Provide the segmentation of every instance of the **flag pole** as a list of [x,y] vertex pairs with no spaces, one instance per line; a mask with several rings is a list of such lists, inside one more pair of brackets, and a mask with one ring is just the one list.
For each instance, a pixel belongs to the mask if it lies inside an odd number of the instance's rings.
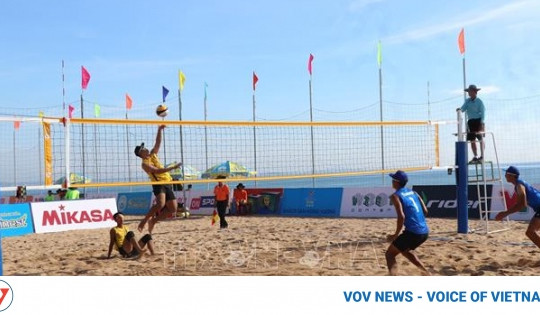
[[[256,76],[255,72],[253,72],[253,93],[252,97],[253,109],[253,122],[257,121],[256,120],[256,98],[255,94],[256,86],[256,81],[258,81],[258,79]],[[254,124],[253,129],[254,149],[254,164],[255,178],[257,175],[257,161],[256,132],[256,127]],[[257,186],[257,181],[254,182],[255,186],[256,188]],[[257,78],[257,80],[254,79]]]
[[[186,178],[184,160],[183,141],[183,126],[181,123],[180,128],[180,153],[181,157],[180,157],[182,165],[181,164],[182,179],[185,181]],[[182,88],[180,70],[179,72],[179,81],[180,79],[178,93],[179,115],[179,121],[182,121],[182,105],[181,94]],[[187,209],[186,190],[187,185],[183,185],[182,194],[182,199],[184,206],[184,211],[188,210]]]
[[[378,45],[378,59],[379,87],[379,94],[380,116],[380,120],[381,124],[383,121],[383,112],[382,89],[382,60],[381,43],[379,40]],[[383,187],[385,184],[385,179],[384,172],[385,168],[384,157],[384,130],[382,123],[381,125],[380,129],[381,149],[381,167],[383,172],[382,175],[382,181]]]
[[[85,183],[86,175],[85,170],[86,172],[85,165],[85,139],[84,128],[84,124],[81,124],[81,138],[82,138],[81,142],[82,162],[82,170],[83,168],[82,175],[82,181],[83,185]],[[84,119],[84,110],[83,93],[84,89],[82,89],[81,92],[81,99],[80,97],[81,105],[81,119]],[[84,197],[86,200],[86,187],[84,187],[83,190]]]
[[[311,53],[308,60],[309,82],[309,91],[310,113],[310,122],[313,123],[313,114],[312,93],[312,63],[313,59],[314,59],[312,54]],[[311,141],[311,149],[312,175],[316,174],[315,173],[315,168],[314,147],[314,139],[313,124],[310,125]],[[312,176],[312,187],[315,188],[315,177]]]
[[[100,179],[100,175],[98,159],[97,136],[97,126],[95,123],[93,127],[94,135],[94,162],[96,165],[96,179],[99,183]],[[94,104],[94,114],[95,118],[99,117],[98,113],[96,109],[97,104]],[[98,195],[100,191],[100,187],[98,185],[97,190]],[[129,163],[128,165],[128,170],[129,168]]]
[[14,128],[13,131],[13,153],[14,177],[14,186],[17,186],[17,175],[16,150],[16,128]]
[[62,95],[63,117],[66,117],[66,113],[65,98],[65,83],[64,66],[64,60],[62,60]]
[[[204,120],[206,123],[207,119],[207,92],[206,90],[207,84],[208,83],[204,82]],[[206,169],[207,171],[209,166],[208,161],[208,152],[207,133],[207,126],[205,123],[205,155],[206,165]]]
[[[128,169],[130,170],[131,168],[131,157],[129,145],[129,135],[128,124],[126,124],[126,147],[128,152],[127,157],[128,155]],[[128,120],[128,109],[126,105],[125,119]],[[132,171],[128,171],[128,181],[131,182],[131,172]],[[131,190],[133,188],[130,188],[130,192]]]

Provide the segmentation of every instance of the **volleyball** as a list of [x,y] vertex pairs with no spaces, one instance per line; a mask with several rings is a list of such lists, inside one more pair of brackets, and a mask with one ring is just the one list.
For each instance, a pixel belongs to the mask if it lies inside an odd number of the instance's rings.
[[156,114],[161,117],[163,117],[167,116],[168,112],[168,107],[164,104],[157,106],[156,110]]

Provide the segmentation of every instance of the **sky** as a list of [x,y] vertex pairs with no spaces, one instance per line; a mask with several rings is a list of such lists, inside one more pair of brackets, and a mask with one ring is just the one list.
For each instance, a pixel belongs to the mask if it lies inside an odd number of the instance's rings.
[[327,1],[305,0],[240,1],[236,0],[156,1],[25,1],[3,0],[0,5],[0,114],[17,112],[32,115],[41,110],[50,115],[60,113],[64,102],[76,107],[75,115],[80,115],[81,65],[92,74],[88,87],[83,93],[86,117],[93,115],[93,104],[99,103],[103,118],[122,118],[125,114],[125,93],[133,98],[133,108],[128,115],[134,118],[154,118],[154,109],[161,101],[162,85],[171,91],[166,101],[170,109],[170,117],[178,117],[178,71],[182,70],[187,79],[182,94],[183,120],[204,120],[204,86],[207,82],[207,108],[209,120],[252,120],[253,111],[252,71],[259,77],[255,93],[257,120],[309,120],[309,74],[307,70],[308,56],[313,53],[312,95],[315,120],[354,119],[348,114],[345,119],[337,114],[365,110],[378,118],[379,84],[376,43],[382,42],[382,92],[384,101],[408,104],[426,102],[428,92],[431,101],[456,98],[456,107],[461,106],[463,82],[462,56],[458,51],[457,38],[461,28],[465,28],[467,83],[482,87],[482,97],[501,98],[525,97],[538,94],[540,83],[540,42],[533,40],[540,29],[540,2],[532,0],[502,1],[337,0]]

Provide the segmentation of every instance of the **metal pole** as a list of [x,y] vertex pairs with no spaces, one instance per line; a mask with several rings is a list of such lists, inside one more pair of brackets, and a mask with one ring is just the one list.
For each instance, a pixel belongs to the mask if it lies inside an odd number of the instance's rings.
[[[253,128],[254,148],[254,166],[255,176],[257,176],[257,159],[256,132],[256,127],[254,124]],[[255,89],[253,92],[253,122],[257,121],[256,120],[256,106],[255,93]],[[255,181],[255,187],[257,187],[257,181]]]
[[[382,90],[382,70],[380,66],[379,68],[379,93],[380,113],[380,120],[382,124],[383,121],[383,111]],[[381,137],[380,136],[381,142],[381,159],[382,171],[386,170],[385,169],[384,156],[384,129],[382,125],[381,123]],[[382,177],[382,181],[383,187],[385,184],[385,177],[383,172]]]
[[[205,124],[204,132],[205,136],[205,159],[206,163],[205,167],[207,171],[209,167],[208,158],[208,151],[207,132],[207,125]],[[204,85],[205,83],[204,89],[205,87],[204,93],[205,91],[204,98],[204,120],[206,123],[207,119],[207,97],[206,88],[207,84],[205,81]],[[210,189],[210,183],[208,183],[207,186],[208,189]]]
[[458,142],[456,142],[456,162],[457,168],[456,172],[457,186],[458,226],[458,233],[468,233],[468,158],[467,142],[465,141],[465,134],[461,128],[462,122],[461,110],[457,112],[458,122]]
[[17,186],[17,174],[16,157],[16,145],[15,147],[16,141],[16,130],[14,127],[13,134],[13,152],[14,176],[14,186]]
[[[311,136],[311,143],[312,171],[312,175],[316,174],[315,173],[315,169],[314,148],[314,140],[313,125],[310,126]],[[310,73],[309,85],[309,89],[310,109],[310,122],[313,123],[313,116],[312,95],[312,76]],[[316,178],[312,177],[312,185],[314,189],[315,187],[315,179]]]
[[[185,171],[184,159],[183,144],[183,125],[180,125],[180,143],[181,163],[182,179],[185,181],[186,176]],[[179,120],[182,121],[182,108],[181,93],[181,89],[178,90],[179,113]],[[184,207],[184,209],[187,209],[186,191],[185,190],[187,186],[185,182],[184,183],[182,191],[182,195]]]
[[[82,163],[82,170],[83,168],[82,175],[82,183],[85,183],[86,176],[85,163],[85,141],[84,128],[84,124],[81,124],[81,143]],[[84,109],[83,94],[81,91],[81,99],[80,97],[81,103],[81,118],[84,119]],[[84,187],[83,190],[84,197],[86,200],[86,187]]]

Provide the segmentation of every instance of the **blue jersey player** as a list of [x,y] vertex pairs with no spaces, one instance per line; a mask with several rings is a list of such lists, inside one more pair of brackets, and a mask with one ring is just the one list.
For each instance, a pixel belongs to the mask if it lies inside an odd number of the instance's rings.
[[505,217],[522,209],[528,206],[532,208],[535,213],[531,219],[529,225],[525,234],[536,246],[540,248],[540,237],[538,233],[540,229],[540,191],[539,191],[519,178],[520,174],[519,170],[515,166],[511,166],[505,170],[505,175],[506,181],[514,185],[515,187],[515,193],[517,197],[517,201],[511,208],[506,211],[501,212],[496,215],[496,220],[501,220]]
[[[405,187],[408,181],[408,175],[399,169],[396,173],[389,175],[392,179],[392,187],[397,191],[390,197],[393,203],[397,214],[397,224],[395,233],[387,236],[388,241],[392,242],[385,253],[388,268],[390,275],[397,275],[396,256],[402,254],[411,262],[416,266],[422,270],[425,275],[429,273],[413,251],[428,239],[429,229],[426,222],[425,217],[428,211],[424,203],[415,192],[410,189]],[[405,226],[404,231],[400,234],[403,228]]]

